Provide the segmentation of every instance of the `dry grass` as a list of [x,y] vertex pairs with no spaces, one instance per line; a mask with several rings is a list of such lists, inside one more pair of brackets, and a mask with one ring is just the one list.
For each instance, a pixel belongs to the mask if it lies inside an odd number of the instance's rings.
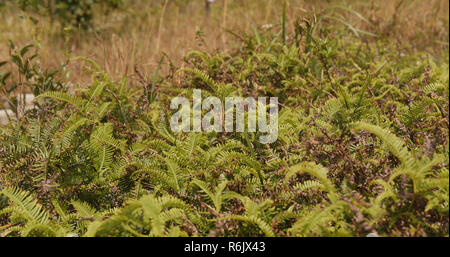
[[[211,14],[206,18],[203,0],[197,0],[181,5],[172,0],[135,1],[123,9],[107,16],[99,15],[95,21],[96,32],[85,33],[73,30],[64,35],[58,24],[50,26],[50,21],[47,17],[33,16],[38,23],[19,17],[28,15],[18,10],[5,11],[0,15],[2,22],[0,28],[0,61],[8,58],[8,39],[20,45],[31,43],[40,44],[40,52],[44,66],[56,67],[66,59],[68,51],[71,56],[87,56],[99,63],[113,78],[132,74],[134,65],[138,65],[146,73],[151,74],[162,55],[167,54],[171,61],[180,65],[184,54],[191,49],[214,51],[218,49],[225,51],[234,45],[235,37],[225,32],[226,28],[238,32],[250,32],[254,28],[266,24],[273,24],[279,27],[282,10],[282,1],[274,0],[218,0],[211,5]],[[449,22],[449,2],[443,0],[423,1],[332,1],[286,0],[287,8],[288,31],[288,35],[293,32],[293,22],[297,19],[308,18],[330,6],[341,5],[356,11],[368,20],[365,21],[353,13],[342,11],[346,21],[357,28],[371,32],[412,50],[422,50],[434,53],[448,50]],[[72,64],[71,80],[76,83],[82,83],[89,79],[78,64]],[[167,69],[168,60],[164,64]]]

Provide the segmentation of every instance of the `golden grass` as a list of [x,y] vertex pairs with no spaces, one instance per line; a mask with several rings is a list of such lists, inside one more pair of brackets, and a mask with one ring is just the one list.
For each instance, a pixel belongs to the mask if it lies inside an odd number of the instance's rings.
[[[145,73],[152,74],[163,53],[168,55],[171,61],[180,65],[184,54],[189,50],[196,49],[211,51],[218,49],[225,51],[233,46],[234,36],[223,32],[227,29],[238,32],[251,32],[253,27],[268,24],[279,26],[282,12],[282,0],[217,0],[211,6],[211,15],[206,19],[203,0],[196,0],[182,5],[173,0],[147,1],[140,0],[126,5],[124,10],[115,11],[107,16],[98,14],[95,21],[96,32],[84,32],[73,30],[66,33],[66,39],[59,25],[55,23],[50,27],[50,18],[32,15],[37,20],[36,24],[27,17],[27,13],[9,8],[0,14],[0,19],[5,22],[0,23],[0,60],[8,59],[8,39],[20,45],[32,43],[39,45],[42,64],[48,67],[56,67],[66,59],[67,50],[71,56],[86,56],[96,61],[110,74],[115,78],[132,74],[134,65],[138,65]],[[449,3],[444,0],[420,1],[348,1],[336,0],[324,1],[286,0],[287,7],[288,35],[294,31],[293,23],[296,19],[309,18],[328,7],[338,5],[355,10],[368,20],[367,22],[351,12],[341,12],[347,22],[360,29],[375,33],[405,48],[431,52],[448,51],[449,21]],[[71,65],[72,74],[70,78],[74,83],[82,83],[89,80],[78,63]],[[168,60],[164,64],[167,69]]]

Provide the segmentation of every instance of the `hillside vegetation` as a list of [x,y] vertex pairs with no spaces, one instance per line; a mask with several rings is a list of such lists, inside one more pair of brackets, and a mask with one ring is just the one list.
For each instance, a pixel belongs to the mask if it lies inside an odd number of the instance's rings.
[[[359,236],[449,236],[449,26],[447,1],[302,1],[298,0],[268,1],[262,7],[259,1],[217,0],[206,9],[203,1],[79,1],[79,6],[67,0],[65,5],[33,5],[31,1],[0,1],[1,19],[0,29],[0,93],[4,100],[1,107],[10,109],[6,124],[0,126],[0,236]],[[192,99],[193,89],[202,89],[203,96],[279,97],[278,140],[270,144],[259,143],[260,132],[174,133],[169,126],[171,100],[178,95]],[[33,106],[25,109],[24,94],[34,94]]]

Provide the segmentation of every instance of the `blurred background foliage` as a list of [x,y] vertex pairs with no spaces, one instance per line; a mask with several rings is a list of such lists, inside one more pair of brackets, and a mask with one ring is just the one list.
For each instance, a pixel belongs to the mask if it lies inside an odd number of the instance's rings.
[[[75,56],[88,56],[97,62],[107,71],[117,77],[132,73],[135,64],[139,64],[145,69],[152,69],[157,66],[162,54],[166,54],[170,57],[163,63],[162,72],[166,72],[169,67],[169,60],[179,64],[188,50],[226,51],[237,46],[239,40],[236,34],[243,33],[251,33],[256,29],[272,27],[279,29],[282,25],[283,2],[286,3],[285,21],[287,35],[295,35],[295,21],[303,19],[313,12],[317,13],[328,10],[328,15],[319,21],[324,26],[336,28],[336,34],[341,27],[354,31],[366,31],[360,35],[370,40],[369,33],[377,36],[379,40],[387,40],[402,53],[423,50],[439,56],[448,49],[448,2],[443,0],[421,1],[382,1],[332,0],[324,1],[302,0],[216,0],[206,8],[204,0],[102,0],[48,0],[44,1],[26,0],[2,0],[0,17],[0,59],[5,60],[9,55],[9,40],[23,46],[31,43],[38,46],[42,62],[49,67],[57,67],[67,59],[68,53]],[[74,75],[70,78],[75,82],[88,81],[79,67],[75,67]]]

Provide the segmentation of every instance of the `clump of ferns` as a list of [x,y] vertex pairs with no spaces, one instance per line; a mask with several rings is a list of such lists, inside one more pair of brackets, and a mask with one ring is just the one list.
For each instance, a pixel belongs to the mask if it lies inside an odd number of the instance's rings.
[[182,201],[172,196],[166,196],[156,197],[153,195],[146,195],[137,200],[129,200],[126,205],[122,209],[115,211],[113,215],[103,220],[98,220],[91,222],[84,236],[135,236],[139,237],[150,236],[187,236],[186,232],[182,231],[181,225],[185,223],[187,217],[186,213],[189,212],[189,206]]
[[[157,79],[158,91],[164,91],[145,106],[146,93],[143,87],[135,87],[126,79],[114,81],[94,63],[89,63],[94,75],[92,84],[71,94],[65,92],[46,92],[36,99],[41,106],[55,107],[0,128],[0,169],[9,171],[1,176],[2,184],[11,191],[0,206],[4,212],[1,229],[7,235],[27,235],[148,236],[162,235],[271,236],[365,235],[375,231],[382,235],[437,235],[448,234],[448,138],[448,111],[448,66],[411,57],[401,58],[389,52],[383,42],[362,46],[345,33],[338,39],[327,39],[313,33],[314,28],[305,23],[301,29],[300,41],[284,41],[278,36],[255,29],[241,48],[227,55],[197,52],[188,53],[186,66],[172,76],[172,81]],[[175,95],[191,96],[193,87],[203,89],[204,96],[262,96],[281,96],[278,141],[270,145],[258,143],[258,133],[172,133],[165,115],[170,98]],[[28,195],[14,198],[13,194],[23,195],[13,185],[18,185],[34,193],[42,207]],[[41,224],[39,218],[26,217],[32,211],[53,217]]]
[[[86,232],[88,223],[99,220],[106,218],[110,215],[115,212],[115,209],[110,209],[100,212],[95,209],[85,202],[72,200],[70,204],[73,211],[70,213],[69,206],[65,206],[55,199],[51,200],[51,205],[52,213],[48,209],[44,209],[37,201],[33,195],[16,187],[2,188],[2,193],[12,204],[0,210],[0,215],[7,214],[10,221],[9,225],[2,227],[3,233],[8,234],[13,233],[17,233],[21,236],[36,236],[40,237],[47,236],[55,237],[74,236],[79,236]],[[55,212],[56,216],[51,214]]]
[[[125,97],[121,102],[114,93],[114,91],[123,95],[130,93],[125,87],[126,81],[116,84],[111,81],[105,74],[97,70],[103,80],[95,80],[92,86],[85,90],[81,90],[81,95],[73,95],[60,91],[49,91],[37,96],[38,100],[45,98],[51,98],[65,102],[76,110],[70,114],[64,109],[55,110],[57,118],[49,121],[37,119],[29,121],[29,136],[16,139],[15,145],[27,145],[27,150],[23,151],[19,149],[19,153],[34,155],[31,171],[35,171],[39,174],[29,175],[35,180],[42,180],[46,183],[54,183],[56,179],[66,184],[79,184],[81,177],[103,183],[102,178],[107,178],[114,156],[126,153],[125,140],[117,140],[115,134],[121,137],[130,138],[130,135],[122,135],[120,126],[113,129],[114,120],[125,122],[129,119],[124,113],[130,113],[129,98]],[[70,170],[72,174],[63,172],[59,178],[53,176],[62,170]],[[85,176],[79,176],[75,170],[84,170]],[[6,141],[12,142],[14,134]],[[107,117],[111,122],[103,122]],[[93,171],[99,172],[93,177]],[[88,166],[90,162],[94,166]],[[71,181],[73,177],[76,181]],[[97,104],[99,100],[101,104]]]
[[[369,131],[377,136],[386,146],[399,161],[399,165],[392,172],[388,181],[376,180],[373,183],[378,183],[384,187],[384,192],[380,194],[372,201],[372,206],[366,210],[373,218],[372,222],[376,224],[390,209],[383,206],[383,201],[390,198],[396,202],[400,200],[406,200],[408,204],[418,204],[414,199],[426,199],[420,204],[415,206],[414,210],[428,212],[436,212],[437,215],[448,215],[448,158],[442,154],[436,153],[431,159],[427,156],[418,156],[405,147],[403,141],[387,130],[374,125],[368,124],[363,122],[355,123],[355,129],[359,130],[363,129]],[[426,222],[422,222],[425,217],[409,221],[416,222],[425,226]],[[403,215],[398,215],[395,217],[391,217],[390,223],[392,224]],[[396,210],[404,213],[404,215],[409,215],[410,209]],[[447,165],[441,166],[445,161]],[[404,180],[407,176],[408,180]],[[406,187],[402,185],[406,183]]]
[[11,233],[16,233],[22,236],[63,236],[70,231],[69,227],[60,224],[50,219],[50,214],[36,201],[34,196],[25,191],[23,191],[15,187],[10,187],[6,188],[3,188],[1,192],[13,204],[6,207],[0,210],[0,215],[9,214],[10,223],[8,225],[1,227],[6,236]]
[[224,68],[224,66],[227,62],[230,57],[228,56],[223,56],[219,54],[215,54],[211,56],[210,54],[200,51],[196,50],[192,50],[185,54],[184,60],[190,65],[188,66],[196,67],[199,69],[207,71],[208,74],[213,74],[218,77],[213,78],[217,79],[221,77],[221,73]]

